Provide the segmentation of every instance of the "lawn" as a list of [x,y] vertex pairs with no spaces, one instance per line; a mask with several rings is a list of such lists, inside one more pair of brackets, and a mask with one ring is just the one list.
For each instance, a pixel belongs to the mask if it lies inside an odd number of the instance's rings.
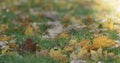
[[119,7],[120,0],[116,1],[112,0],[111,1],[105,0],[97,1],[99,0],[1,0],[0,3],[0,55],[0,63],[120,63],[120,12],[119,10],[120,6]]

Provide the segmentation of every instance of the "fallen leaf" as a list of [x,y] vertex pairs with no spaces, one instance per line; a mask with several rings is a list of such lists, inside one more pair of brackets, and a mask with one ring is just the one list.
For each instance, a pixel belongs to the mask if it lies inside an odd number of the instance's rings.
[[69,45],[75,45],[77,43],[77,39],[71,39],[68,44]]
[[34,34],[33,28],[29,25],[27,25],[25,29],[24,34],[27,36],[33,36]]
[[101,48],[100,48],[97,50],[98,58],[101,59],[104,57],[103,53],[103,49]]
[[107,58],[114,58],[115,57],[115,53],[111,52],[107,54]]
[[88,50],[84,49],[81,49],[79,53],[78,51],[77,57],[80,59],[87,59],[89,56]]
[[100,47],[105,48],[113,46],[115,46],[115,44],[116,44],[114,40],[111,39],[106,36],[101,36],[93,39],[93,44],[92,45],[88,45],[88,41],[85,43],[84,41],[80,43],[83,44],[80,46],[84,46],[82,47],[89,50],[92,49],[99,49]]
[[0,32],[3,32],[8,30],[8,25],[2,24],[0,24]]
[[62,24],[58,21],[54,21],[56,22],[49,22],[46,24],[51,25],[55,26],[49,29],[47,29],[48,33],[48,36],[51,38],[55,38],[56,36],[64,31]]
[[89,22],[93,21],[92,20],[91,16],[87,16],[85,19],[85,21],[89,23]]
[[81,60],[75,57],[69,62],[72,63],[88,63],[84,60]]
[[63,39],[68,37],[70,35],[68,34],[63,32],[59,34],[58,34],[57,38],[63,38]]
[[22,50],[25,51],[36,51],[36,44],[37,43],[33,44],[33,40],[32,39],[28,39],[25,41],[25,45],[22,46]]
[[92,60],[97,61],[99,60],[97,52],[98,51],[90,50],[91,58]]
[[66,63],[68,61],[66,55],[64,55],[62,54],[62,50],[59,48],[58,50],[54,50],[52,47],[50,50],[49,56],[50,54],[50,58],[51,57],[54,59],[58,59],[64,63]]
[[2,49],[2,55],[6,54],[9,49],[9,46],[6,46],[6,47]]
[[7,47],[6,42],[1,42],[0,40],[0,49],[2,49],[6,47],[6,45]]
[[96,61],[100,60],[104,58],[104,56],[102,48],[97,49],[99,50],[90,50],[91,58],[92,60]]
[[36,56],[40,57],[43,56],[47,56],[48,54],[48,50],[39,50],[41,51],[36,51]]
[[53,11],[43,11],[43,16],[47,18],[52,19],[54,21],[58,21],[59,19],[59,18],[57,14],[57,12]]
[[11,36],[7,36],[5,35],[0,37],[0,41],[6,41],[11,39],[13,37]]
[[73,51],[74,47],[72,46],[65,46],[64,50],[67,52],[69,52]]
[[71,19],[70,19],[72,23],[77,24],[82,24],[82,20],[77,18],[78,17],[71,17]]
[[34,0],[34,3],[38,5],[39,3],[40,5],[41,0]]
[[7,43],[7,47],[8,45],[10,49],[11,48],[15,50],[18,50],[17,44],[14,42],[10,42],[12,43]]
[[81,46],[81,47],[88,46],[90,41],[88,40],[81,40],[80,43],[77,44]]
[[103,23],[103,27],[108,28],[110,30],[114,30],[114,23],[110,17],[108,20],[109,21],[107,21]]

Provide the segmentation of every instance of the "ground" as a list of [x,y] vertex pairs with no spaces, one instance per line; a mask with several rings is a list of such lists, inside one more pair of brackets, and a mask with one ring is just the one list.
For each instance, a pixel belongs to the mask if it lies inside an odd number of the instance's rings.
[[120,20],[120,9],[119,11],[120,6],[119,5],[120,1],[112,0],[111,1],[107,0],[100,0],[102,1],[94,0],[10,0],[2,0],[4,1],[0,1],[0,49],[0,63],[120,63]]

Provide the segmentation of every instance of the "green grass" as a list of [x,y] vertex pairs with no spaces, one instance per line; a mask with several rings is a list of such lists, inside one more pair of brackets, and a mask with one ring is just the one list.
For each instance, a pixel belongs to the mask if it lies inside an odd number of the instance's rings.
[[54,60],[48,56],[44,57],[36,57],[35,55],[29,54],[24,55],[26,56],[18,56],[10,55],[6,56],[8,55],[1,57],[0,58],[0,63],[49,63],[47,62],[52,63],[59,63],[58,60]]

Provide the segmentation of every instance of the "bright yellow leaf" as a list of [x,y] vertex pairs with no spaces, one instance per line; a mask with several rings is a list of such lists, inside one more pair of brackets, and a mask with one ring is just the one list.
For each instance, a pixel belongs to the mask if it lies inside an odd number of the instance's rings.
[[108,21],[103,23],[103,27],[108,28],[110,30],[114,30],[114,23],[110,17],[108,20]]
[[89,43],[89,41],[81,41],[80,43],[83,48],[88,49],[99,49],[100,47],[104,48],[108,47],[115,46],[116,42],[115,44],[114,40],[111,39],[106,36],[101,36],[93,39],[93,44],[92,45],[88,45]]

